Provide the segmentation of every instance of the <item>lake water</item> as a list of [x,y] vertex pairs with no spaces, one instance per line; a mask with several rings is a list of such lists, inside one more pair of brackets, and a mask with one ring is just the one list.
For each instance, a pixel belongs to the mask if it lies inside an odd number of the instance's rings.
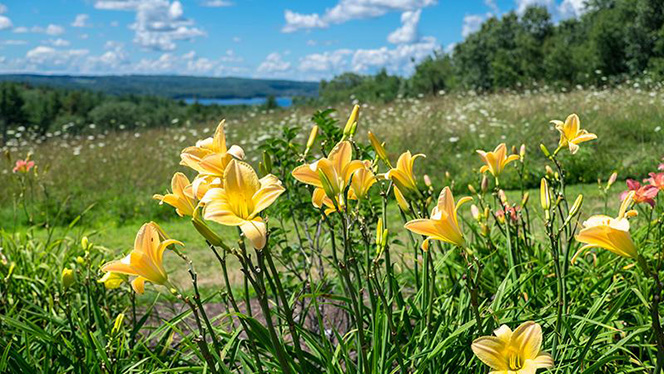
[[[265,104],[268,98],[257,97],[255,98],[240,98],[218,99],[202,98],[198,99],[192,98],[187,98],[183,100],[188,104],[193,104],[195,101],[202,105],[260,105]],[[278,107],[288,107],[292,106],[292,97],[277,97],[276,100]]]

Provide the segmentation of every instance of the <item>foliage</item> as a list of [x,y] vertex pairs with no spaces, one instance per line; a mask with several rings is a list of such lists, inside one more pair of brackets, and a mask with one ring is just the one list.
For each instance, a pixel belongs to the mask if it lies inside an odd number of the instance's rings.
[[228,77],[221,78],[188,76],[142,75],[100,76],[70,76],[18,74],[5,74],[0,76],[0,81],[22,82],[34,86],[46,86],[71,90],[89,90],[110,95],[125,96],[129,95],[154,96],[177,99],[188,98],[247,98],[275,96],[316,96],[317,83],[311,82],[303,82],[283,80],[272,80]]

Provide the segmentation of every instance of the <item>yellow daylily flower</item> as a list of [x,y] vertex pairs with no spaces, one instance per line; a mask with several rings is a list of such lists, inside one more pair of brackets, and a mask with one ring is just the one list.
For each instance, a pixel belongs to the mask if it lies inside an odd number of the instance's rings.
[[144,283],[147,281],[154,284],[165,285],[168,281],[168,276],[163,266],[163,254],[168,245],[177,244],[184,246],[184,244],[176,240],[166,238],[166,236],[159,226],[154,221],[143,225],[137,234],[134,245],[134,249],[127,256],[122,259],[108,263],[102,266],[101,271],[123,274],[137,277],[132,280],[131,284],[134,291],[140,294],[144,293]]
[[571,153],[574,154],[578,151],[580,143],[596,139],[596,135],[580,128],[580,122],[579,117],[575,114],[570,114],[564,122],[557,120],[552,120],[551,123],[555,125],[556,129],[560,132],[561,135],[559,143],[559,148],[568,147]]
[[427,236],[427,241],[432,239],[442,241],[460,246],[464,245],[465,241],[458,221],[457,212],[460,206],[465,203],[472,200],[471,196],[462,198],[455,204],[453,195],[449,187],[445,187],[440,194],[437,205],[432,211],[430,219],[416,219],[406,223],[405,228],[417,234]]
[[586,244],[579,249],[572,259],[572,263],[574,263],[579,254],[588,249],[593,248],[604,248],[617,255],[628,258],[638,259],[638,252],[629,232],[630,225],[626,217],[631,213],[626,211],[630,206],[634,197],[634,191],[631,191],[625,199],[622,204],[617,218],[613,218],[603,215],[597,215],[589,217],[583,224],[584,228],[579,233],[576,237],[577,242]]
[[324,188],[322,177],[329,185],[332,194],[337,195],[342,193],[356,170],[365,167],[361,160],[352,160],[352,146],[350,142],[346,141],[342,141],[336,145],[327,158],[323,158],[311,164],[304,164],[294,169],[292,173],[293,177],[299,181],[306,184],[312,185],[318,188]]
[[181,165],[189,167],[204,175],[222,176],[227,164],[234,158],[240,160],[244,160],[244,151],[238,146],[234,145],[227,149],[225,134],[224,133],[225,120],[222,120],[218,126],[213,137],[198,141],[195,146],[185,148],[181,153]]
[[97,281],[99,283],[103,283],[106,289],[115,289],[121,286],[123,282],[127,281],[127,276],[122,274],[111,272],[106,272],[102,278]]
[[342,211],[343,207],[342,203],[338,197],[336,200],[336,207],[334,202],[327,195],[325,191],[321,188],[315,188],[312,197],[312,202],[315,207],[321,209],[319,208],[325,207],[324,214],[328,215],[334,212]]
[[213,221],[228,226],[239,226],[243,233],[251,242],[254,247],[259,250],[265,247],[267,232],[266,224],[258,214],[271,205],[285,190],[278,178],[271,174],[259,179],[253,168],[247,163],[232,159],[224,171],[223,182],[223,188],[211,188],[201,200],[204,205],[203,215],[204,219]]
[[482,150],[478,150],[476,151],[480,156],[485,164],[480,169],[480,173],[484,173],[488,170],[494,177],[498,177],[507,165],[512,162],[520,159],[519,155],[514,154],[507,156],[506,144],[501,143],[491,152],[486,152]]
[[520,325],[516,330],[512,331],[508,326],[504,325],[494,331],[495,336],[486,336],[476,339],[472,344],[471,348],[478,358],[492,369],[491,374],[535,374],[539,368],[550,368],[554,366],[553,358],[547,353],[541,351],[542,337],[542,330],[540,324],[530,321]]
[[417,154],[413,156],[409,150],[401,154],[397,162],[397,166],[391,169],[385,174],[385,178],[391,180],[401,193],[408,195],[409,194],[416,194],[419,192],[417,186],[416,180],[413,171],[414,161],[420,157],[427,157],[423,154]]
[[181,217],[185,215],[192,216],[194,210],[197,204],[196,200],[193,195],[192,188],[190,181],[183,173],[178,172],[174,174],[171,184],[172,193],[164,195],[158,194],[153,195],[153,198],[160,201],[160,204],[166,203],[177,209],[176,213]]
[[353,174],[351,181],[351,193],[349,194],[351,199],[355,198],[360,200],[365,198],[370,188],[376,181],[376,177],[371,169],[371,161],[365,160],[363,163],[364,167],[356,170]]

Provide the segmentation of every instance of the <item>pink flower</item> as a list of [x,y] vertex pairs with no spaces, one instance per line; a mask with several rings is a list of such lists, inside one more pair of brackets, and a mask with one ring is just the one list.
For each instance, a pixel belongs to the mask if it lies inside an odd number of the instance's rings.
[[651,184],[642,186],[638,181],[631,179],[627,179],[628,190],[622,192],[620,196],[621,200],[624,200],[630,191],[635,191],[634,200],[635,203],[646,203],[653,207],[654,207],[655,203],[654,199],[657,195],[659,191],[657,187]]
[[35,165],[34,161],[22,160],[17,160],[16,163],[15,167],[12,169],[13,173],[22,172],[20,173],[25,173],[29,172],[31,168]]
[[650,178],[645,179],[644,182],[648,182],[651,185],[656,187],[660,190],[664,190],[664,173],[656,173],[650,172],[652,173],[649,173]]
[[[518,221],[518,217],[520,213],[521,208],[518,206],[515,207],[507,206],[507,211],[511,221],[516,222]],[[505,220],[505,214],[504,210],[500,209],[496,213],[497,218],[502,222],[506,221]]]

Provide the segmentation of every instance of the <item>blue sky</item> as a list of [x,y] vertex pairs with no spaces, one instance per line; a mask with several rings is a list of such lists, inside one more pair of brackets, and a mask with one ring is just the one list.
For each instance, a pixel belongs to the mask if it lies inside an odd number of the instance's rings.
[[579,16],[583,11],[583,0],[219,0],[0,0],[0,73],[21,72],[56,74],[172,74],[320,80],[347,71],[370,73],[384,67],[391,73],[406,75],[412,73],[413,63],[439,50],[446,51],[478,27],[483,20],[512,10],[521,11],[529,4],[539,4],[548,7],[556,19]]

